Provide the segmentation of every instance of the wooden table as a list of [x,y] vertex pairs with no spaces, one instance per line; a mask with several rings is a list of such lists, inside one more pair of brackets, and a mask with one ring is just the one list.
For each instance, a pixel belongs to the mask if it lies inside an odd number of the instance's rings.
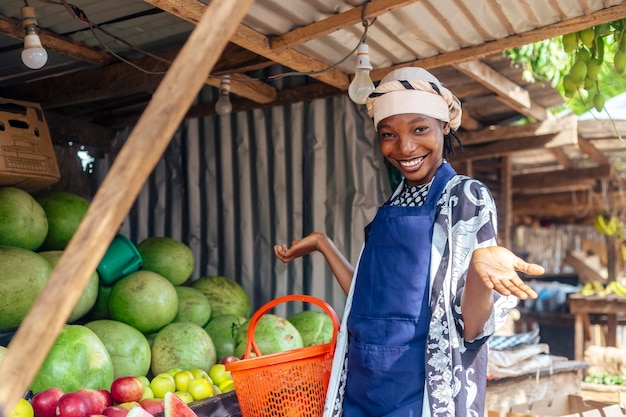
[[570,294],[568,300],[570,313],[574,314],[575,318],[574,330],[575,332],[575,345],[574,360],[583,360],[585,344],[585,336],[589,334],[590,321],[589,316],[592,314],[599,314],[606,315],[606,324],[605,341],[607,346],[617,346],[617,335],[618,315],[626,312],[626,297],[622,297],[613,295],[605,296],[584,296],[576,294]]
[[485,416],[488,412],[499,414],[503,412],[508,412],[513,405],[528,403],[552,397],[557,393],[561,395],[581,395],[582,373],[588,366],[587,362],[566,360],[556,360],[551,367],[527,373],[523,375],[487,381],[486,393]]

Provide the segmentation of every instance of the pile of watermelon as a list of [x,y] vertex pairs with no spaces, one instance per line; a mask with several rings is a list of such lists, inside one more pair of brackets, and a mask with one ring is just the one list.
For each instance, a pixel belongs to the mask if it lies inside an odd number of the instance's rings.
[[[147,238],[135,244],[143,260],[142,268],[125,276],[111,284],[105,284],[94,270],[80,298],[35,378],[30,389],[35,393],[54,387],[70,392],[83,388],[94,389],[109,389],[114,379],[124,376],[154,376],[172,369],[201,369],[207,372],[216,364],[239,359],[245,354],[247,329],[252,310],[250,297],[238,282],[223,276],[192,277],[194,269],[194,254],[187,245],[172,238],[160,236]],[[35,196],[14,187],[0,187],[0,333],[15,331],[38,297],[89,207],[88,199],[66,192],[54,192]],[[305,311],[286,318],[266,313],[257,324],[255,340],[263,355],[328,342],[332,339],[333,325],[325,312]],[[0,361],[4,349],[0,345]]]

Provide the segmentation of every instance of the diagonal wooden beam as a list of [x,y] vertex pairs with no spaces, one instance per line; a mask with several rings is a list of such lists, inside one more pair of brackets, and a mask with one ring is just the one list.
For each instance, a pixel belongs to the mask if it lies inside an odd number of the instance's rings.
[[91,275],[97,266],[148,177],[164,153],[183,117],[201,88],[227,42],[228,37],[243,18],[253,0],[211,0],[211,4],[190,36],[154,95],[149,105],[126,141],[93,199],[85,215],[42,291],[15,334],[0,364],[0,380],[12,382],[0,384],[0,415],[9,416],[20,398],[27,390],[79,298]]
[[[420,0],[373,0],[365,3],[360,7],[356,7],[345,12],[337,14],[311,24],[296,29],[284,34],[276,36],[271,38],[270,46],[272,50],[276,51],[297,46],[301,44],[327,35],[331,33],[344,28],[361,22],[363,18],[368,19],[372,19],[395,9],[401,8],[419,1]],[[365,7],[365,14],[363,17],[363,7]]]
[[[296,71],[305,72],[312,72],[326,69],[329,65],[314,59],[297,51],[288,48],[281,51],[273,51],[268,37],[240,23],[230,41],[242,47]],[[146,2],[184,20],[197,24],[207,6],[196,0],[143,0]],[[337,69],[332,69],[322,73],[311,75],[311,77],[342,90],[347,90],[350,82],[348,75]]]
[[496,94],[498,99],[519,113],[540,121],[545,120],[549,114],[546,109],[531,100],[528,91],[500,74],[487,65],[478,60],[462,62],[453,65],[457,70],[473,79],[488,89]]

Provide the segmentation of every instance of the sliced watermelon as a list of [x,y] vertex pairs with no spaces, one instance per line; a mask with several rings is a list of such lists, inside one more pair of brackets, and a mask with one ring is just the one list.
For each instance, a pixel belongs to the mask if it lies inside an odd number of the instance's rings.
[[[166,392],[164,400],[164,417],[198,417],[198,415],[178,396],[171,392]],[[134,416],[137,417],[142,417],[140,416]]]
[[128,412],[126,417],[155,417],[150,413],[142,407],[140,406],[134,406]]

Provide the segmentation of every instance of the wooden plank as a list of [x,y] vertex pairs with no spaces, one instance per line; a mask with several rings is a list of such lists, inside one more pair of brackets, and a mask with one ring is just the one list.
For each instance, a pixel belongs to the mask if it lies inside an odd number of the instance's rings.
[[296,29],[284,34],[272,38],[270,44],[271,49],[275,51],[294,46],[325,36],[331,33],[356,24],[362,21],[363,10],[362,7],[365,7],[365,13],[364,18],[369,20],[388,12],[414,3],[420,0],[372,0],[359,6],[344,12]]
[[500,74],[487,65],[477,60],[472,60],[452,65],[459,71],[473,79],[497,95],[498,99],[511,108],[526,116],[542,121],[548,118],[548,113],[546,109],[531,100],[528,91]]
[[577,132],[577,121],[575,116],[560,118],[552,118],[541,122],[515,126],[497,125],[490,126],[478,131],[468,132],[463,132],[462,141],[465,147],[478,144],[504,140],[523,140],[539,136],[559,133],[565,129],[573,131],[572,133]]
[[545,188],[559,188],[573,186],[582,181],[594,181],[598,179],[607,179],[612,178],[614,174],[614,168],[610,165],[603,165],[603,166],[587,168],[577,168],[547,171],[543,172],[519,175],[513,177],[513,188],[521,190],[526,188],[530,189]]
[[0,365],[0,406],[3,415],[8,415],[30,384],[79,298],[92,272],[97,266],[136,198],[145,181],[163,154],[184,115],[204,83],[207,75],[215,64],[230,35],[244,16],[253,0],[212,0],[205,13],[171,67],[133,131],[130,135],[93,200],[84,218],[53,271],[48,282],[11,341]]
[[548,148],[569,145],[577,143],[577,139],[570,130],[565,130],[555,134],[532,137],[524,140],[504,140],[481,145],[469,146],[464,146],[463,151],[457,152],[449,158],[452,161],[462,161],[466,159],[487,159],[492,157],[509,155],[515,152],[526,151],[541,148]]
[[603,9],[599,11],[550,25],[507,37],[496,41],[488,42],[475,46],[465,48],[451,52],[379,69],[374,69],[369,76],[375,81],[382,79],[386,74],[396,69],[409,66],[420,66],[426,69],[430,69],[442,67],[465,61],[474,60],[489,55],[499,53],[506,50],[515,48],[539,41],[556,37],[568,33],[574,32],[600,24],[612,22],[626,17],[626,4],[622,4]]

